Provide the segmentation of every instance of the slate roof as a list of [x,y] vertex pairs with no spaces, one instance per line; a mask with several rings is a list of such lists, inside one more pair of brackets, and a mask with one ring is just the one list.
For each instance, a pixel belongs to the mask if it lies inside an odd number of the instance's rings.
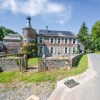
[[40,35],[47,36],[67,36],[71,37],[69,36],[74,37],[75,35],[75,37],[77,36],[73,33],[69,31],[62,31],[50,30],[39,30],[36,32]]
[[2,40],[21,40],[21,36],[18,34],[9,34]]

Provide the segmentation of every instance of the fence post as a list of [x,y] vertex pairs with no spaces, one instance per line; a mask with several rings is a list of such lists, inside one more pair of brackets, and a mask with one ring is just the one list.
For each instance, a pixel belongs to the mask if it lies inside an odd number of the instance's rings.
[[28,68],[28,64],[27,55],[25,53],[24,58],[24,66],[25,70]]

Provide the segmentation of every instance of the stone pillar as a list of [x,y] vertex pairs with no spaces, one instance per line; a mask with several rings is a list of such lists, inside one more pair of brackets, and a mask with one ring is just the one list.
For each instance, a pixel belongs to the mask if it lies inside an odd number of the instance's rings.
[[28,64],[27,55],[25,53],[24,58],[24,66],[25,70],[28,68]]

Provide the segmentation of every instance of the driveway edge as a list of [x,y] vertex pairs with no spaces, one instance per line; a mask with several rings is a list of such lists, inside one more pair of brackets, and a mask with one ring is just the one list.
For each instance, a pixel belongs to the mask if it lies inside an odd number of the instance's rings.
[[[96,72],[93,68],[93,65],[91,61],[90,62],[90,58],[88,55],[88,69],[84,72],[83,73],[76,76],[72,76],[62,80],[58,81],[56,85],[55,89],[52,93],[48,99],[49,100],[63,100],[63,98],[66,94],[67,93],[74,90],[74,89],[80,85],[84,84],[86,82],[96,76]],[[76,82],[81,83],[73,88],[69,88],[63,83],[66,81],[71,79],[74,79]]]

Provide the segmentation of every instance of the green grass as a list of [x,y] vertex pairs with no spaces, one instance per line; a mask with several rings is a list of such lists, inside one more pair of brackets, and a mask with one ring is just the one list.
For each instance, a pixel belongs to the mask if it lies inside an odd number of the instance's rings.
[[95,53],[100,54],[100,52],[97,52]]
[[[67,77],[79,74],[83,72],[87,69],[88,63],[87,55],[86,54],[82,56],[77,62],[73,68],[69,70],[68,69],[64,70],[66,69],[52,70],[51,70],[43,72],[38,72],[40,73],[36,72],[23,72],[25,73],[17,72],[4,72],[0,73],[0,83],[7,83],[15,81],[20,82],[20,81],[27,82],[31,82],[38,83],[48,81],[54,83],[59,80],[64,79],[62,78],[67,78]],[[35,63],[36,65],[36,62]]]
[[38,57],[33,57],[35,58],[29,58],[28,61],[28,66],[31,67],[38,64]]

